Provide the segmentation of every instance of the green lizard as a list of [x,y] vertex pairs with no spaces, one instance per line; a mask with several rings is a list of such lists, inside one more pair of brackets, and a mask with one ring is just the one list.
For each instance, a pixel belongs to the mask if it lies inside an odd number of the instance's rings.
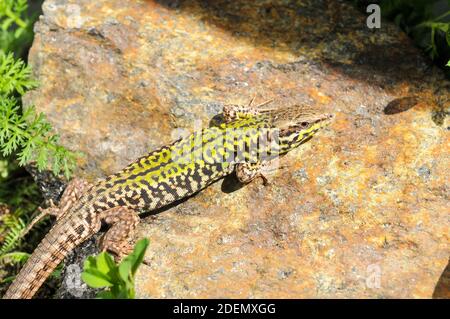
[[129,243],[139,222],[138,212],[153,210],[194,194],[219,179],[235,171],[239,182],[247,183],[259,176],[264,178],[262,169],[279,156],[285,154],[309,139],[318,131],[329,123],[332,115],[319,112],[297,105],[280,109],[260,110],[250,104],[248,106],[226,105],[223,110],[224,122],[216,126],[203,129],[138,159],[119,172],[99,181],[92,185],[80,179],[73,180],[64,191],[58,207],[54,206],[42,211],[42,215],[50,214],[57,217],[56,223],[35,250],[5,294],[3,298],[31,298],[50,274],[71,250],[98,232],[103,221],[111,226],[102,239],[100,245],[102,250],[108,250],[120,258],[129,253],[132,247]]

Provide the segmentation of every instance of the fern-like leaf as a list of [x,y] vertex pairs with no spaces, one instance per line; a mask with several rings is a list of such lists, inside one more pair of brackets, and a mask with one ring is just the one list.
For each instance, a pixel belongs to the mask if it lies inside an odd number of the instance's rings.
[[12,252],[1,255],[0,256],[0,264],[18,264],[20,265],[25,263],[29,257],[30,255],[29,253],[21,252]]
[[22,238],[23,231],[26,229],[26,225],[24,221],[20,218],[19,218],[13,216],[9,216],[4,219],[4,223],[7,229],[9,230],[4,239],[2,245],[0,249],[0,257],[7,253],[10,252],[19,245]]
[[18,59],[16,60],[11,52],[6,54],[0,50],[0,93],[4,95],[10,94],[16,90],[20,95],[24,94],[26,90],[31,89],[37,86],[37,82],[31,79],[31,68],[25,64],[22,60]]
[[77,154],[71,152],[59,145],[59,136],[53,133],[50,124],[42,113],[37,114],[32,106],[27,108],[25,112],[21,114],[14,98],[8,97],[2,98],[0,93],[0,154],[6,157],[16,152],[19,164],[21,166],[36,160],[37,168],[41,170],[51,167],[54,173],[58,175],[62,170],[68,179],[75,165],[75,158]]

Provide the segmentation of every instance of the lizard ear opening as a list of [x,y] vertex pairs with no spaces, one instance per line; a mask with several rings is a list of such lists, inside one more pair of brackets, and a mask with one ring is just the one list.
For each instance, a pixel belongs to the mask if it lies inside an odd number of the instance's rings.
[[300,123],[300,125],[302,128],[306,128],[311,124],[309,122],[304,121]]

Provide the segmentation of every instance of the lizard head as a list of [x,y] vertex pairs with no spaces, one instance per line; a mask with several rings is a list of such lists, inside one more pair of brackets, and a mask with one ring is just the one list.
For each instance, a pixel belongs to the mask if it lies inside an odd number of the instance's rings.
[[308,107],[297,105],[296,105],[285,108],[265,111],[269,116],[271,121],[271,125],[279,129],[279,135],[280,153],[285,153],[307,141],[320,130],[330,124],[331,121],[334,116],[332,114]]

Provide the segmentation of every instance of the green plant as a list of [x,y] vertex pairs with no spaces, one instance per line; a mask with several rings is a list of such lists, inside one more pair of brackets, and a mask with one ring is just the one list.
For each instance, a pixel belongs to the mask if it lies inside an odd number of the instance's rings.
[[13,264],[23,264],[27,260],[30,255],[29,253],[21,252],[14,252],[10,253],[7,253],[0,256],[0,263]]
[[51,168],[55,174],[63,172],[68,178],[75,163],[75,154],[66,150],[58,144],[58,136],[52,133],[50,125],[43,114],[36,114],[34,107],[22,108],[21,97],[26,91],[35,88],[38,83],[31,78],[31,69],[19,57],[24,56],[30,46],[33,35],[32,28],[34,22],[39,13],[39,5],[43,0],[36,0],[34,4],[36,9],[34,15],[30,16],[28,12],[28,5],[26,0],[0,0],[0,207],[8,207],[0,212],[0,290],[4,283],[10,281],[19,265],[25,262],[29,255],[27,251],[34,249],[35,243],[41,239],[43,231],[49,223],[42,223],[30,231],[27,236],[27,241],[23,240],[23,231],[36,212],[36,208],[42,203],[42,198],[37,186],[33,179],[21,166],[36,163],[37,169]]
[[[25,260],[14,258],[4,258],[5,255],[14,253],[21,254],[21,251],[12,252],[15,248],[20,248],[24,230],[28,221],[37,207],[37,188],[32,179],[25,179],[21,176],[23,184],[19,181],[20,188],[14,188],[15,192],[11,193],[11,183],[15,182],[16,175],[8,176],[17,169],[16,159],[11,156],[16,157],[18,166],[23,166],[31,162],[36,162],[37,168],[41,170],[50,166],[57,175],[61,170],[68,178],[75,162],[73,154],[57,144],[58,136],[51,133],[51,127],[42,114],[36,115],[33,106],[22,112],[19,101],[15,95],[23,95],[26,90],[36,87],[36,82],[31,79],[31,69],[22,61],[14,58],[12,53],[5,54],[0,50],[0,153],[2,165],[0,192],[0,203],[6,203],[13,208],[13,213],[1,216],[0,234],[5,234],[0,241],[0,257],[3,261],[12,263]],[[31,203],[26,199],[32,199]]]
[[437,44],[440,38],[445,39],[446,46],[450,48],[450,22],[441,22],[444,18],[450,15],[450,10],[438,17],[432,18],[419,24],[414,27],[412,32],[421,29],[430,30],[425,32],[430,32],[429,37],[429,44],[425,44],[425,49],[430,55],[432,59],[434,59],[440,56],[440,50]]
[[[0,188],[0,205],[5,208],[0,216],[0,260],[8,253],[22,245],[22,232],[26,227],[26,225],[38,206],[42,199],[37,186],[29,175],[25,171],[20,169],[16,161],[6,160],[0,160],[1,165]],[[4,259],[2,263],[7,263],[6,261],[10,260],[14,261],[18,259]]]
[[23,44],[30,43],[33,36],[32,27],[35,17],[28,17],[27,14],[28,5],[27,0],[0,0],[0,50],[4,52],[14,52],[19,56],[23,55],[28,46]]
[[443,0],[353,0],[363,10],[370,3],[376,3],[380,5],[381,9],[381,13],[383,17],[393,21],[409,35],[419,47],[420,47],[440,66],[445,66],[450,56],[450,2]]
[[103,252],[95,257],[91,256],[86,259],[84,265],[84,270],[81,276],[83,281],[89,286],[93,288],[107,288],[107,290],[100,292],[96,297],[103,299],[131,299],[135,297],[134,280],[135,274],[144,257],[145,252],[149,244],[149,240],[145,238],[137,242],[133,252],[122,260],[120,264],[116,264],[110,254]]
[[56,175],[62,171],[68,178],[75,164],[75,155],[58,144],[59,137],[51,132],[52,128],[43,114],[37,114],[32,106],[22,110],[21,102],[18,96],[22,96],[26,91],[37,86],[37,82],[31,78],[31,70],[22,60],[14,58],[13,52],[20,55],[18,48],[27,49],[32,38],[32,26],[34,19],[27,16],[28,5],[26,0],[1,0],[0,5],[0,152],[2,156],[8,157],[15,153],[20,166],[35,161],[39,170],[50,167]]
[[75,164],[75,155],[58,144],[59,137],[51,132],[52,128],[45,118],[43,114],[36,114],[34,107],[29,107],[22,113],[18,101],[12,94],[16,92],[22,95],[28,89],[36,87],[36,82],[30,78],[31,71],[29,67],[25,65],[23,61],[14,59],[12,53],[6,54],[0,52],[0,151],[3,156],[9,156],[16,151],[20,166],[35,161],[39,170],[41,170],[51,166],[55,175],[62,171],[68,178]]
[[[0,268],[4,265],[19,265],[26,261],[28,254],[24,251],[33,249],[33,241],[23,241],[23,232],[32,216],[42,199],[37,186],[31,177],[23,170],[19,168],[15,161],[0,160],[2,167],[0,177],[0,201],[1,207],[5,207],[0,215]],[[30,233],[30,239],[36,238],[43,229],[39,227],[35,227]]]
[[443,8],[445,1],[435,0],[385,0],[381,2],[381,9],[384,16],[391,19],[413,38],[416,44],[424,49],[430,56],[434,60],[439,60],[442,66],[448,60],[450,43],[450,23],[448,19],[450,12],[449,4],[447,2],[447,11],[438,13],[436,8],[439,3]]
[[13,55],[11,52],[7,54],[3,52],[0,52],[0,93],[4,96],[10,95],[16,91],[21,95],[23,95],[27,89],[31,89],[37,87],[37,82],[31,79],[31,69],[25,65],[25,63],[19,59],[15,60]]
[[0,259],[5,258],[6,254],[15,248],[19,245],[22,233],[26,226],[25,222],[19,217],[12,215],[7,216],[7,218],[4,218],[3,223],[8,230],[8,232],[3,240],[3,244],[0,248]]

